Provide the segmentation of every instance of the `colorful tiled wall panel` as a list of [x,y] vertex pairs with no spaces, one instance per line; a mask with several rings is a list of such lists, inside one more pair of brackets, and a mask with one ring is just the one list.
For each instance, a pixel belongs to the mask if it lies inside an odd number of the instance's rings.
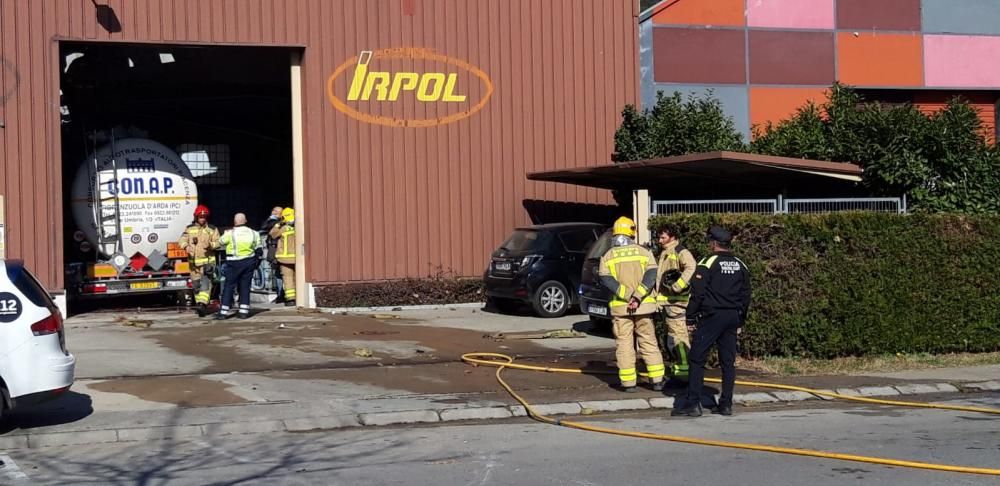
[[[654,101],[656,91],[702,93],[712,89],[744,133],[749,134],[752,126],[785,119],[806,101],[822,99],[824,90],[836,80],[867,89],[909,91],[914,104],[928,97],[944,97],[944,93],[963,94],[992,118],[1000,90],[1000,0],[665,0],[642,17],[640,28],[643,100],[648,106]],[[985,120],[993,128],[995,120]]]

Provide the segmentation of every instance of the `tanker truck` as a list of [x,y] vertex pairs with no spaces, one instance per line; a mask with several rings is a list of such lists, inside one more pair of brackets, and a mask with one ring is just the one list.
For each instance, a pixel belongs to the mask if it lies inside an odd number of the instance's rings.
[[198,203],[197,188],[189,168],[173,150],[156,141],[142,138],[127,138],[111,141],[93,152],[77,169],[70,191],[70,208],[76,229],[71,233],[79,251],[67,256],[68,262],[66,276],[67,291],[74,297],[89,298],[102,296],[165,292],[185,293],[191,287],[187,253],[177,243],[192,218],[193,211]]

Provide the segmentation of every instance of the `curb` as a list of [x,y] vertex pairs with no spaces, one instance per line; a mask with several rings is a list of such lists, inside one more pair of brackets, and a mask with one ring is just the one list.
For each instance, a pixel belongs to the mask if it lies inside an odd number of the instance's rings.
[[[59,446],[183,439],[282,432],[297,433],[358,427],[459,422],[473,420],[494,420],[528,416],[522,405],[511,405],[350,414],[279,420],[217,423],[61,432],[0,436],[0,450],[37,448]],[[536,411],[545,415],[578,415],[587,411],[589,415],[595,413],[670,409],[674,404],[673,397],[655,397],[611,400],[551,403],[532,405]],[[1000,391],[1000,380],[974,383],[909,384],[837,389],[838,394],[868,397],[992,391]],[[734,395],[734,402],[746,406],[811,400],[832,399],[803,392],[778,391],[769,393],[757,392]]]
[[391,306],[369,307],[341,307],[337,308],[323,307],[316,308],[321,312],[335,314],[344,313],[386,312],[396,312],[422,310],[440,310],[464,308],[481,308],[485,306],[485,302],[475,302],[473,303],[445,304],[413,305],[411,306]]

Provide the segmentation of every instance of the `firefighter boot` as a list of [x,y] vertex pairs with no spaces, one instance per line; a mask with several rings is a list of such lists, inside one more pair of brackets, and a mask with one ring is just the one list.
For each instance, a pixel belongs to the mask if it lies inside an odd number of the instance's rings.
[[680,381],[686,382],[688,380],[689,366],[688,361],[689,347],[684,343],[679,343],[670,350],[672,364],[671,369],[671,378]]
[[199,303],[198,305],[197,303],[196,311],[199,318],[205,318],[208,313],[207,305],[203,303]]

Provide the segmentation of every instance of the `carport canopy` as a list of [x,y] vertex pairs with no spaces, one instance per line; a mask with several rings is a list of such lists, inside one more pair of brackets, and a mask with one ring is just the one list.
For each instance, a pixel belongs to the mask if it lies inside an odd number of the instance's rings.
[[672,185],[699,186],[718,184],[732,187],[751,186],[758,190],[785,190],[792,188],[808,191],[808,187],[829,186],[853,187],[861,181],[862,169],[856,164],[801,159],[724,151],[717,151],[605,165],[529,173],[526,178],[535,181],[556,182],[605,189],[647,189],[668,184]]

